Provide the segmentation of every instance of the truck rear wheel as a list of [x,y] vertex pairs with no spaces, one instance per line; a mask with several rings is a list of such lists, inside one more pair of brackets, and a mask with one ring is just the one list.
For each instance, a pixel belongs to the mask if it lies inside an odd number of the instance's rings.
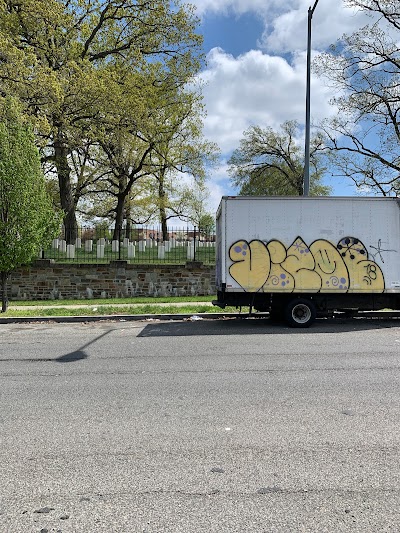
[[290,301],[287,305],[285,309],[285,319],[289,326],[299,328],[304,328],[308,327],[315,321],[316,315],[316,308],[313,302],[310,300],[299,298]]

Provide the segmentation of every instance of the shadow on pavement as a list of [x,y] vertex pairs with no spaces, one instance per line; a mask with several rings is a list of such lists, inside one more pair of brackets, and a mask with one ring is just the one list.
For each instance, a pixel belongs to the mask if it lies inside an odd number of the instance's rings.
[[336,333],[377,329],[399,327],[400,320],[382,318],[378,319],[364,318],[347,318],[319,319],[309,328],[291,328],[282,323],[273,322],[268,318],[228,318],[230,319],[210,320],[167,322],[159,322],[146,325],[137,337],[189,336],[216,335],[251,335],[256,334],[275,335],[279,334],[286,335],[315,335],[321,333]]
[[54,358],[1,358],[0,362],[25,362],[40,363],[47,362],[68,363],[80,361],[88,358],[88,354],[83,349],[93,344],[99,340],[106,335],[115,330],[111,329],[105,332],[89,342],[77,350],[68,353],[58,357]]
[[59,357],[51,360],[60,363],[65,363],[76,362],[88,358],[88,354],[82,350],[81,349],[74,352],[69,353]]

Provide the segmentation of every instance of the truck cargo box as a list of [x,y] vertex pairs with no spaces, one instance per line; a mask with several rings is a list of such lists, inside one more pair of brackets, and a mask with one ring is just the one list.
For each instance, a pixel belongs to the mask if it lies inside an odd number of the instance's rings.
[[251,305],[260,310],[270,310],[282,313],[295,298],[311,301],[314,312],[336,309],[376,309],[383,305],[399,306],[400,296],[400,201],[394,198],[358,197],[223,197],[217,213],[217,240],[216,281],[219,305]]

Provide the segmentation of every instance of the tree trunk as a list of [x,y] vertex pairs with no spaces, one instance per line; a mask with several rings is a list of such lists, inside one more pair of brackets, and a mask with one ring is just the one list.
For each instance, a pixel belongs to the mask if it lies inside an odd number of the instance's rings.
[[127,196],[129,192],[127,185],[127,177],[124,175],[119,177],[119,190],[117,198],[116,216],[115,221],[115,225],[113,235],[113,240],[120,240],[123,225],[125,209],[125,204]]
[[164,179],[165,169],[161,169],[158,181],[159,185],[158,187],[159,203],[159,210],[161,226],[162,233],[162,237],[163,241],[168,241],[169,239],[167,224],[167,218],[165,204],[165,199],[166,195],[164,187]]
[[169,241],[169,237],[167,224],[167,220],[164,218],[162,218],[161,221],[161,225],[162,235],[163,241]]
[[57,170],[58,177],[60,198],[61,206],[65,214],[64,216],[65,238],[68,244],[74,244],[78,235],[78,229],[75,210],[75,206],[70,177],[70,168],[68,162],[68,150],[64,138],[61,126],[58,129],[57,136],[54,143],[55,159],[55,163]]
[[125,198],[126,196],[122,194],[119,194],[117,203],[116,212],[115,225],[113,235],[113,240],[119,240],[120,238],[123,224],[124,216],[124,210]]
[[1,272],[1,280],[2,300],[2,308],[1,312],[3,313],[7,311],[8,306],[7,287],[7,282],[9,274],[6,272]]
[[131,219],[131,208],[130,201],[129,201],[126,206],[125,211],[125,230],[124,234],[127,239],[130,239],[131,235],[131,226],[132,228]]

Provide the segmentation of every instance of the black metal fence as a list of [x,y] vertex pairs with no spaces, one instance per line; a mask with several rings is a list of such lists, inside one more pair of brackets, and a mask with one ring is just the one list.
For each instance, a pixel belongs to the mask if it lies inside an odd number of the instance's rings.
[[41,257],[45,259],[51,259],[60,263],[106,263],[117,260],[127,260],[131,263],[178,264],[183,264],[189,261],[200,261],[206,264],[215,264],[215,234],[195,227],[179,228],[169,228],[164,234],[159,227],[136,226],[132,228],[119,228],[118,231],[102,227],[81,227],[75,232],[63,227],[58,238],[54,240],[48,248],[42,250]]

